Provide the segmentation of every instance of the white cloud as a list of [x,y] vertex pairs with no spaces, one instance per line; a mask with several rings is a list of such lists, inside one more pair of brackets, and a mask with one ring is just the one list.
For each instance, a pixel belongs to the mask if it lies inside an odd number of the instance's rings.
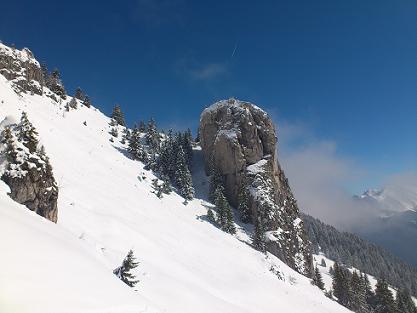
[[354,180],[363,178],[364,171],[351,159],[338,155],[336,142],[319,139],[314,134],[306,125],[283,123],[278,129],[279,139],[279,159],[292,188],[301,210],[328,223],[348,230],[353,224],[368,223],[372,211],[367,204],[358,202],[347,190],[346,185]]

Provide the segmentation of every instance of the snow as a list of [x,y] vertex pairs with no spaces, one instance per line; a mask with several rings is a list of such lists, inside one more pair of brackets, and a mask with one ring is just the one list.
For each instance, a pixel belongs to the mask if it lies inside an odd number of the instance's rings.
[[[37,129],[50,159],[59,188],[58,210],[58,224],[53,224],[14,202],[7,195],[7,186],[0,184],[0,234],[1,240],[0,277],[0,307],[2,313],[58,313],[81,312],[128,313],[132,312],[205,313],[221,312],[226,313],[266,313],[279,311],[297,313],[340,313],[349,311],[329,299],[305,277],[292,270],[272,255],[266,256],[251,248],[244,240],[221,231],[205,220],[208,203],[201,199],[192,200],[185,206],[181,197],[174,193],[159,200],[152,192],[152,174],[143,169],[143,164],[128,158],[119,138],[110,143],[109,118],[96,109],[83,107],[66,112],[64,107],[71,97],[59,104],[46,97],[14,93],[9,83],[0,75],[0,123],[7,115],[9,120],[19,120],[22,111],[26,111],[30,120]],[[131,248],[140,263],[135,272],[140,281],[134,290],[123,284],[113,273]]]
[[247,172],[250,173],[255,174],[259,173],[263,173],[265,170],[265,168],[264,168],[268,161],[264,159],[262,159],[256,163],[253,164],[248,166],[247,168]]

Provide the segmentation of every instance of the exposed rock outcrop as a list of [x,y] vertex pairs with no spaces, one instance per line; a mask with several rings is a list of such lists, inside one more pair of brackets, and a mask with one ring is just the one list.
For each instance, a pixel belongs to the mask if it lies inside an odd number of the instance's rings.
[[7,80],[13,81],[16,91],[26,91],[40,95],[43,93],[42,87],[44,84],[42,71],[40,66],[29,49],[25,48],[20,50],[6,46],[0,43],[0,72]]
[[22,166],[22,171],[25,171],[25,175],[17,176],[6,174],[4,174],[2,178],[5,183],[9,186],[11,191],[9,195],[14,201],[24,205],[41,216],[55,223],[57,222],[58,214],[57,202],[58,196],[58,189],[53,176],[48,174],[44,167],[45,166],[42,160],[38,159],[31,159],[30,161],[36,166],[30,167],[27,165]]
[[289,186],[288,181],[277,160],[276,134],[274,124],[266,112],[251,103],[230,99],[217,102],[203,111],[201,115],[199,133],[200,141],[204,156],[207,174],[212,166],[222,175],[227,198],[232,205],[237,208],[239,204],[239,190],[245,187],[248,193],[250,211],[252,222],[262,230],[266,249],[281,259],[293,268],[307,275],[311,275],[311,254],[308,240],[303,227],[296,201]]
[[18,125],[8,125],[1,134],[0,153],[0,178],[9,186],[10,190],[9,196],[15,201],[26,206],[26,207],[40,215],[56,223],[58,212],[57,204],[58,194],[58,187],[53,175],[53,171],[43,147],[39,150],[38,145],[37,133],[24,112],[21,121]]

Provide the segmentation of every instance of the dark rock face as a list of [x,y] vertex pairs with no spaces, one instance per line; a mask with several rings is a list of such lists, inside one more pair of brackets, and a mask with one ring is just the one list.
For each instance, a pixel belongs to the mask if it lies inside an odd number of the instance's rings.
[[37,159],[30,159],[31,163],[37,166],[27,166],[28,163],[23,164],[20,170],[26,174],[24,175],[16,175],[4,174],[2,180],[9,186],[11,191],[9,195],[14,201],[24,205],[31,210],[55,223],[57,222],[58,212],[57,204],[58,194],[58,187],[52,175],[48,173],[44,165]]
[[230,99],[217,102],[203,111],[200,121],[199,137],[205,159],[206,171],[208,171],[211,162],[219,173],[223,176],[226,195],[229,201],[234,207],[238,207],[238,194],[242,186],[248,189],[249,203],[253,221],[262,221],[265,234],[267,250],[277,256],[291,267],[310,276],[312,264],[310,248],[299,213],[296,201],[289,186],[288,181],[277,160],[276,137],[275,127],[270,117],[261,109],[250,103]]
[[40,95],[42,94],[43,78],[42,72],[39,64],[35,59],[32,53],[29,49],[25,48],[20,51],[16,49],[8,47],[0,43],[0,73],[7,79],[14,82],[14,86],[20,91],[26,91]]

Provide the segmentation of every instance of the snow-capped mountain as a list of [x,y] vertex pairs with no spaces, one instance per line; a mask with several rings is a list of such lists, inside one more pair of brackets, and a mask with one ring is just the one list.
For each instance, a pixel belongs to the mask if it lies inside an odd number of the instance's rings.
[[378,207],[383,212],[387,214],[392,213],[402,212],[411,210],[416,212],[417,206],[417,184],[410,179],[409,184],[404,184],[399,185],[395,184],[391,184],[381,189],[370,189],[364,192],[359,198],[363,200],[368,201],[372,203]]
[[[33,313],[86,312],[126,313],[135,312],[197,312],[206,313],[261,312],[340,313],[349,311],[327,297],[304,276],[294,271],[273,255],[260,253],[249,245],[249,232],[241,225],[236,225],[236,236],[225,233],[207,221],[207,208],[213,205],[198,196],[204,193],[207,184],[202,165],[202,154],[199,147],[195,148],[193,179],[198,197],[186,203],[177,193],[156,197],[152,182],[156,177],[141,162],[133,160],[125,153],[127,146],[121,142],[122,127],[118,126],[120,135],[110,142],[110,119],[94,107],[87,107],[77,100],[77,109],[67,110],[66,105],[74,98],[54,96],[52,91],[38,92],[42,86],[32,79],[38,70],[32,68],[33,75],[26,71],[15,77],[13,72],[8,78],[0,74],[0,120],[2,127],[19,120],[23,112],[27,112],[28,117],[39,133],[39,139],[49,158],[59,190],[57,224],[52,223],[12,200],[8,195],[9,187],[0,181],[0,231],[2,256],[0,260],[0,311],[6,313],[29,312]],[[131,248],[140,264],[134,271],[140,283],[133,289],[122,283],[113,273]],[[26,62],[37,65],[31,54],[1,45],[18,66]]]

